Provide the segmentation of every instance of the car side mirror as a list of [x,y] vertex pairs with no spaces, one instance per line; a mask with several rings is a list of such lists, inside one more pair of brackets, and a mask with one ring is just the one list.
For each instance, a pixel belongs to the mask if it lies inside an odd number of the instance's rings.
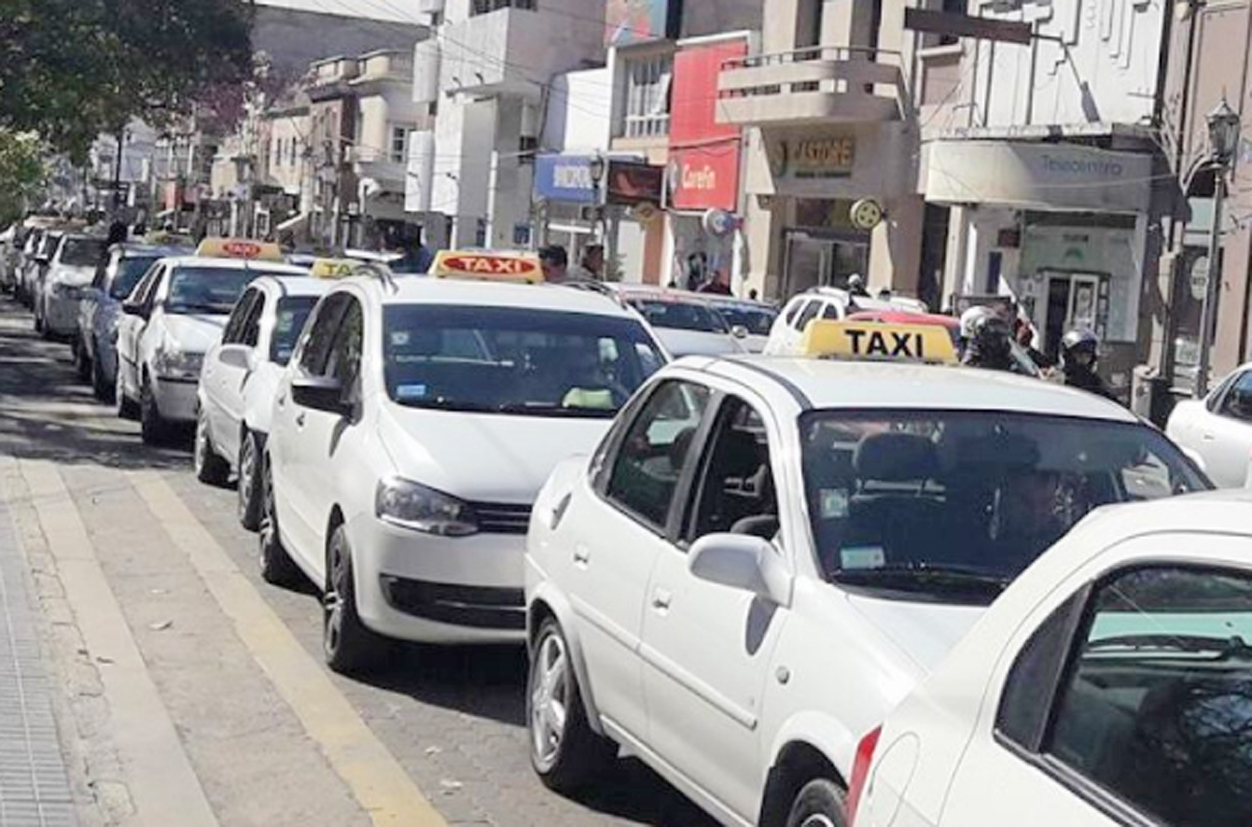
[[790,605],[792,579],[779,557],[778,552],[771,542],[762,538],[746,535],[719,533],[703,537],[694,544],[689,553],[688,567],[693,576],[701,580],[748,592],[782,606]]
[[127,302],[122,304],[122,312],[127,315],[134,316],[147,319],[149,315],[143,304]]
[[222,365],[246,371],[252,369],[252,348],[246,345],[233,344],[224,346],[219,350],[218,359]]
[[350,416],[354,406],[347,400],[343,383],[334,377],[298,377],[292,381],[292,398],[295,404],[302,407],[343,416]]
[[734,337],[738,339],[745,339],[749,336],[749,332],[746,326],[742,325],[735,325],[731,327],[731,332]]

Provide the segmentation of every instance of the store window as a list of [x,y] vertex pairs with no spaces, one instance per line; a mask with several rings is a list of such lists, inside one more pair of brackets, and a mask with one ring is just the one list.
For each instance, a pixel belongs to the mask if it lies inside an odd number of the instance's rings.
[[480,15],[507,8],[513,8],[525,10],[537,10],[537,0],[473,0],[471,15]]
[[393,127],[391,135],[390,154],[390,159],[392,163],[405,163],[407,159],[408,140],[409,130],[404,127]]
[[673,56],[666,54],[628,64],[626,74],[626,98],[627,104],[623,134],[629,138],[663,136],[669,134],[671,92],[673,73]]

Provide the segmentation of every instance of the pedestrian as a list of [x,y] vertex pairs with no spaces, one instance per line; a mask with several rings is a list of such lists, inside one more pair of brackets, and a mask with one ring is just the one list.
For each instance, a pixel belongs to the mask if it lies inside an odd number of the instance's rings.
[[427,274],[433,261],[433,255],[424,245],[422,241],[422,229],[410,226],[403,234],[400,241],[403,253],[401,258],[392,263],[391,267],[394,272],[400,274]]
[[707,294],[728,296],[732,296],[733,292],[730,286],[728,273],[724,270],[718,269],[714,274],[713,278],[700,288],[699,292]]
[[850,295],[854,297],[863,297],[868,298],[870,294],[866,288],[864,278],[859,274],[854,273],[847,279],[847,288]]
[[708,262],[707,255],[702,251],[698,251],[687,256],[687,280],[686,289],[690,291],[698,291],[704,284],[707,276]]
[[1062,340],[1061,351],[1061,362],[1065,385],[1084,390],[1109,399],[1115,398],[1105,382],[1095,371],[1098,362],[1099,340],[1095,334],[1088,330],[1075,329],[1068,332]]
[[893,296],[891,289],[883,287],[879,292],[877,298],[881,301],[888,302],[892,300]]
[[749,290],[748,297],[750,301],[758,301],[759,294],[757,289],[753,288]]
[[119,219],[115,219],[110,225],[106,239],[106,247],[112,247],[113,245],[125,242],[129,236],[129,229],[126,223]]
[[564,246],[558,245],[551,245],[540,250],[539,255],[541,267],[546,281],[550,283],[563,283],[570,280],[568,269],[568,254]]
[[594,281],[603,281],[605,268],[604,247],[598,244],[592,244],[585,248],[579,264],[570,269],[570,277],[575,280]]

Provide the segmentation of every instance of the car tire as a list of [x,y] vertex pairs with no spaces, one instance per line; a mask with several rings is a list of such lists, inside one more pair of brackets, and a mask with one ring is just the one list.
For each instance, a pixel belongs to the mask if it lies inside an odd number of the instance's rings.
[[200,482],[217,487],[223,487],[228,483],[231,470],[229,462],[220,456],[213,445],[209,431],[208,416],[200,409],[197,418],[193,456],[194,466],[197,478]]
[[146,444],[156,446],[164,445],[168,441],[170,433],[170,425],[161,415],[149,378],[145,375],[142,381],[139,406],[139,411],[142,441]]
[[801,788],[794,800],[785,823],[786,827],[848,827],[845,806],[845,792],[834,782],[823,777],[810,781]]
[[125,394],[120,366],[115,379],[114,400],[118,417],[127,420],[135,420],[139,418],[139,406]]
[[241,437],[238,461],[237,510],[239,520],[243,528],[250,531],[259,530],[262,516],[263,500],[262,473],[263,455],[260,449],[258,436],[249,429],[245,428]]
[[35,332],[40,334],[46,338],[43,319],[41,312],[41,303],[37,299],[33,304],[32,308],[33,320],[33,325]]
[[346,528],[341,524],[334,531],[328,544],[326,566],[326,584],[323,600],[323,649],[325,661],[331,670],[343,675],[359,675],[372,671],[384,661],[389,649],[389,641],[366,627],[360,617],[357,609],[351,549],[347,537]]
[[568,643],[558,622],[548,617],[540,625],[530,657],[526,697],[526,717],[529,735],[529,750],[532,766],[546,787],[562,793],[572,793],[585,786],[612,763],[618,752],[616,744],[594,732],[587,719]]
[[278,528],[278,520],[272,478],[267,462],[264,461],[262,471],[262,502],[258,541],[260,572],[263,580],[271,585],[287,587],[297,583],[301,573],[292,560],[282,543]]
[[88,358],[86,350],[80,338],[75,336],[71,344],[77,375],[80,381],[87,382],[91,380],[92,374],[92,361]]
[[[108,403],[114,401],[115,386],[108,381],[100,358],[91,359],[91,380],[93,395],[99,402]],[[97,347],[96,354],[100,352]]]

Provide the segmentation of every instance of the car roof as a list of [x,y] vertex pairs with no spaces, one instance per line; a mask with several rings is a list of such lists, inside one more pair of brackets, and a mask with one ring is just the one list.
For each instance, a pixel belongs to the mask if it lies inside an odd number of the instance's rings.
[[907,324],[930,326],[941,326],[953,329],[959,329],[960,321],[953,317],[939,314],[919,313],[896,309],[898,310],[866,310],[854,312],[848,316],[848,321],[869,321],[886,323]]
[[745,355],[714,360],[699,367],[751,383],[767,375],[790,392],[805,409],[905,409],[997,411],[1015,413],[1032,413],[1134,423],[1140,421],[1123,407],[1094,394],[1005,372],[965,367],[809,358]]
[[307,269],[279,262],[224,258],[192,256],[178,256],[165,259],[166,263],[176,267],[187,267],[191,266],[232,270],[249,269],[258,271],[258,275],[289,275],[293,276],[308,275]]
[[434,278],[423,276],[397,276],[393,281],[394,287],[385,287],[379,280],[369,277],[356,277],[344,280],[343,284],[352,284],[377,293],[383,305],[432,304],[524,308],[536,310],[579,313],[626,318],[638,321],[638,316],[611,297],[597,291],[552,284],[531,285],[505,282]]
[[305,275],[273,276],[266,275],[260,277],[253,282],[253,286],[271,286],[284,297],[291,296],[301,297],[306,296],[319,297],[327,293],[334,283],[326,280],[312,278]]
[[657,286],[643,285],[615,286],[611,287],[626,301],[637,299],[670,303],[675,303],[709,305],[711,300],[708,294]]
[[122,242],[114,244],[110,249],[121,252],[123,257],[140,256],[148,257],[154,255],[165,258],[182,257],[188,257],[191,251],[187,247],[156,245],[138,242]]

